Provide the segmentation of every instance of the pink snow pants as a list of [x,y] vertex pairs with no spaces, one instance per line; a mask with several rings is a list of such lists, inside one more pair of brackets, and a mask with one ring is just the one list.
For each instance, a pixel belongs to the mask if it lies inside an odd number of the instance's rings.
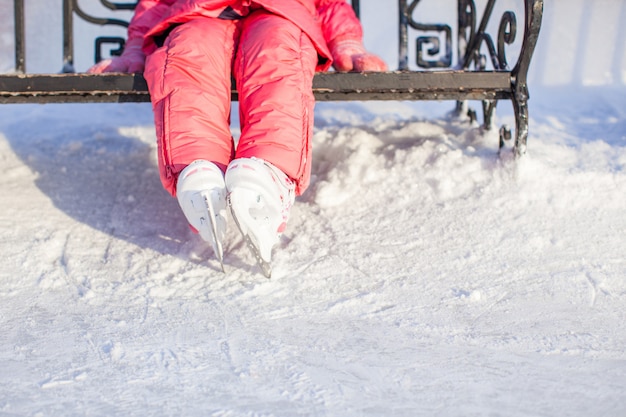
[[[175,197],[178,173],[194,160],[203,159],[215,162],[224,172],[232,158],[255,157],[266,160],[279,168],[296,182],[296,194],[301,194],[309,184],[314,105],[312,82],[318,57],[311,40],[292,22],[263,10],[255,10],[241,20],[226,20],[214,18],[197,18],[173,28],[161,47],[148,57],[144,74],[151,94],[158,144],[158,158],[161,180],[165,189]],[[240,113],[241,135],[236,148],[230,131],[231,75],[237,86]]]

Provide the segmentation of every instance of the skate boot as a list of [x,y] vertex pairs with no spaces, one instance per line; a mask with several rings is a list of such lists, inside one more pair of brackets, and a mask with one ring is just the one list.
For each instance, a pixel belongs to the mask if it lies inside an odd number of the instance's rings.
[[180,173],[177,183],[177,198],[180,206],[187,220],[192,228],[199,233],[202,239],[210,243],[220,263],[223,272],[224,271],[223,258],[223,241],[227,224],[227,209],[226,192],[223,171],[213,163],[205,160],[196,160],[189,165]]
[[266,277],[271,277],[271,262],[272,248],[277,244],[282,233],[285,229],[291,207],[295,199],[295,185],[292,180],[279,169],[269,163],[257,158],[242,158],[234,160],[230,163],[226,172],[225,179],[231,213],[240,231]]

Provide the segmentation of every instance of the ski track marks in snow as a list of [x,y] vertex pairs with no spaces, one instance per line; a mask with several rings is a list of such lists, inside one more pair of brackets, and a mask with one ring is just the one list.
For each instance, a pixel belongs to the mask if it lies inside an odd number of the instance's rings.
[[[623,394],[625,265],[622,253],[626,151],[614,138],[576,143],[559,116],[534,122],[528,157],[514,162],[507,152],[498,158],[496,134],[448,117],[408,117],[399,119],[337,104],[319,107],[320,121],[316,124],[312,186],[295,204],[289,226],[275,255],[273,279],[264,279],[231,222],[226,241],[226,274],[221,273],[209,247],[188,230],[175,202],[161,190],[154,161],[155,145],[148,106],[7,106],[10,115],[0,121],[0,159],[6,168],[0,184],[7,200],[1,219],[6,241],[2,283],[0,323],[6,342],[0,348],[0,362],[9,378],[0,378],[1,412],[11,414],[175,415],[254,416],[269,415],[415,415],[415,409],[429,415],[554,415],[565,409],[571,415],[616,415],[626,407]],[[343,110],[352,115],[346,122],[333,121]]]

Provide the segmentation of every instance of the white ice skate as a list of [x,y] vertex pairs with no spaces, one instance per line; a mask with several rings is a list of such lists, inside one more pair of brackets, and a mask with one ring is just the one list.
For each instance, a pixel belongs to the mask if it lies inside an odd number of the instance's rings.
[[223,172],[214,163],[204,160],[198,160],[191,163],[180,173],[177,184],[177,199],[184,214],[191,227],[198,231],[202,239],[210,243],[220,263],[223,272],[224,271],[223,258],[223,241],[227,224],[227,211],[226,192]]
[[272,248],[277,244],[286,225],[291,207],[295,199],[295,186],[292,180],[276,167],[262,160],[254,158],[242,158],[231,161],[227,169],[225,179],[231,213],[247,244],[253,253],[265,276],[269,278],[271,274],[271,262]]

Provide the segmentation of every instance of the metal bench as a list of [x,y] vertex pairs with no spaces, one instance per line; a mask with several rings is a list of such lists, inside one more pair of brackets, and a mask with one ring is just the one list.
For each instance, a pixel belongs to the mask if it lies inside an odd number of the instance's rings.
[[[475,0],[458,0],[457,38],[457,63],[453,62],[453,30],[449,24],[422,24],[414,18],[421,0],[399,0],[399,57],[397,70],[383,73],[342,73],[332,72],[315,74],[313,86],[315,96],[318,101],[379,100],[455,100],[457,112],[465,111],[464,103],[469,100],[478,100],[482,102],[484,120],[482,125],[487,129],[493,128],[493,114],[499,99],[512,101],[516,124],[515,129],[514,155],[519,156],[526,152],[528,132],[528,94],[527,75],[540,30],[543,12],[543,0],[517,0],[524,15],[522,39],[516,63],[511,67],[507,60],[506,47],[519,42],[516,11],[505,11],[501,16],[495,40],[488,30],[497,0],[486,0],[483,13],[479,16]],[[78,0],[63,0],[63,71],[57,74],[30,74],[26,72],[25,51],[24,0],[14,0],[16,74],[0,74],[0,103],[134,102],[149,102],[149,92],[141,74],[108,74],[94,75],[74,72],[73,21],[75,16],[97,25],[127,27],[128,22],[112,18],[98,18],[87,14],[78,6]],[[109,55],[119,55],[124,47],[124,38],[103,36],[95,39],[95,61],[100,59],[105,46],[116,46]],[[107,0],[90,0],[99,2],[112,11],[134,9],[136,2],[114,3]],[[409,67],[409,35],[411,31],[419,34],[415,41],[416,70]],[[510,128],[503,126],[500,130],[500,149],[512,137]],[[352,0],[352,7],[360,16],[360,0]],[[237,91],[233,89],[232,98],[237,100]]]

